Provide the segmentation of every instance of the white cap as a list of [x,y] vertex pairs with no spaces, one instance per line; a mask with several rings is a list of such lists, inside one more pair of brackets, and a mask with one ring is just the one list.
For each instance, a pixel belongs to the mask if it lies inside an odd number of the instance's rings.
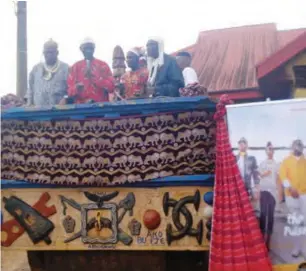
[[93,39],[88,37],[85,38],[85,40],[84,38],[80,44],[81,47],[86,44],[91,44],[95,45],[95,43]]

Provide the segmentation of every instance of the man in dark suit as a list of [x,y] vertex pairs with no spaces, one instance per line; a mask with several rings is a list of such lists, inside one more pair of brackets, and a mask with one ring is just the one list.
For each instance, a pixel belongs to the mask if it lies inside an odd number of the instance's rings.
[[236,156],[237,162],[240,172],[245,184],[245,186],[251,200],[253,201],[253,200],[257,201],[259,197],[259,185],[260,181],[257,162],[255,157],[253,156],[248,155],[247,151],[248,147],[248,143],[246,139],[243,137],[238,141],[239,151],[238,155]]
[[176,97],[180,96],[179,89],[184,87],[184,80],[182,72],[174,58],[164,53],[164,45],[162,39],[158,38],[151,38],[147,43],[147,55],[148,53],[147,65],[149,73],[147,92],[149,95],[153,95],[153,97],[163,96],[167,96]]

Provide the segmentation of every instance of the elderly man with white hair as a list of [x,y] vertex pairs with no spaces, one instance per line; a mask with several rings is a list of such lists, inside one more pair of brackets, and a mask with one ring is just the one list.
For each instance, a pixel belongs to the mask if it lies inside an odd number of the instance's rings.
[[163,96],[170,96],[175,97],[180,96],[179,89],[184,87],[184,80],[182,72],[174,58],[164,53],[164,46],[163,41],[159,38],[150,38],[147,43],[147,54],[148,56],[147,63],[149,74],[147,92],[152,94],[154,97]]
[[114,92],[115,82],[110,69],[107,63],[98,59],[94,58],[95,44],[93,40],[87,37],[80,45],[80,49],[84,56],[84,60],[79,61],[72,66],[67,82],[68,84],[68,94],[65,98],[65,103],[78,103],[101,102],[105,102],[109,101],[109,93]]
[[54,40],[50,39],[44,44],[43,48],[44,62],[39,63],[35,65],[30,73],[29,78],[29,86],[26,97],[28,105],[43,106],[47,106],[54,105],[58,104],[67,93],[67,79],[69,72],[69,65],[59,60],[58,57],[59,52],[58,49],[58,44]]

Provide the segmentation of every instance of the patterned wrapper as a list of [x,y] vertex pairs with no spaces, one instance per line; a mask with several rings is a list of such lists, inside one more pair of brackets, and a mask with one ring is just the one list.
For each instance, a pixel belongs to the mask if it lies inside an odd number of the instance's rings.
[[115,119],[99,118],[95,119],[75,120],[30,121],[14,120],[2,120],[2,179],[25,180],[30,182],[74,185],[110,185],[146,181],[157,178],[175,175],[202,174],[210,174],[214,173],[215,155],[215,123],[211,113],[204,111],[191,111],[187,112],[123,117]]

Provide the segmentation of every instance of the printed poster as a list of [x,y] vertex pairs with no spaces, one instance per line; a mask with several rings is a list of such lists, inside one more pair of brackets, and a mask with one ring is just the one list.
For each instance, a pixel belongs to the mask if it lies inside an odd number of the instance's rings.
[[292,100],[227,106],[227,119],[231,144],[250,199],[257,217],[273,264],[297,264],[306,261],[306,99]]

